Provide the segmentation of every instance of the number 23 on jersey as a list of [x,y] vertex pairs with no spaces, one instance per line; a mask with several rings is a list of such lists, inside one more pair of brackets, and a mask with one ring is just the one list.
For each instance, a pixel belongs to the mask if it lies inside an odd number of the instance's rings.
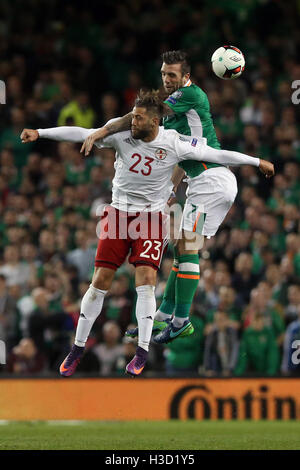
[[154,160],[155,159],[147,156],[143,157],[139,154],[138,153],[134,153],[131,157],[134,161],[134,162],[130,167],[129,169],[131,172],[139,174],[140,173],[144,175],[144,176],[148,176],[151,174],[152,168],[151,164]]

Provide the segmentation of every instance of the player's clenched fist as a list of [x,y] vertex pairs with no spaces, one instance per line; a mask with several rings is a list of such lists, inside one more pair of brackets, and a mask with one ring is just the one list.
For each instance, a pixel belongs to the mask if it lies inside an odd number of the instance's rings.
[[260,158],[260,162],[259,167],[261,172],[268,178],[272,177],[275,173],[274,166],[271,162],[261,159]]
[[21,134],[20,136],[22,143],[34,142],[35,141],[39,138],[39,134],[37,130],[29,129],[24,129]]

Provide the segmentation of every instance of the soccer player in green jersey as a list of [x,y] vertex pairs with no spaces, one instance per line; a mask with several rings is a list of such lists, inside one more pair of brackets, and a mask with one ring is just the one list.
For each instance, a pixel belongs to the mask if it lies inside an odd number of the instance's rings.
[[[203,246],[205,236],[209,238],[215,234],[233,203],[237,193],[237,185],[235,175],[225,166],[203,162],[190,161],[179,165],[172,178],[176,188],[185,174],[187,178],[188,190],[181,223],[182,233],[175,247],[175,254],[173,267],[168,280],[161,305],[155,317],[156,321],[167,321],[174,315],[171,323],[160,333],[154,338],[154,342],[163,343],[168,342],[179,336],[185,336],[194,332],[189,317],[190,308],[200,279],[199,260],[199,251]],[[173,111],[164,118],[163,122],[165,129],[175,129],[181,134],[197,137],[205,137],[209,146],[219,149],[220,147],[213,124],[209,103],[206,93],[191,81],[190,74],[191,70],[185,53],[181,51],[168,51],[162,55],[163,63],[161,69],[162,79],[165,91],[169,94],[164,103]]]
[[[182,162],[175,170],[173,177],[174,189],[178,186],[184,175],[186,175],[188,184],[187,195],[181,222],[181,236],[178,240],[174,249],[175,254],[173,267],[169,276],[161,305],[156,313],[153,330],[160,333],[154,338],[154,342],[167,343],[180,336],[186,336],[193,333],[193,327],[189,319],[190,308],[200,279],[199,262],[199,251],[203,247],[204,237],[209,238],[215,234],[234,202],[237,192],[237,185],[235,176],[227,167],[217,164],[195,161]],[[165,115],[163,124],[166,129],[175,129],[181,134],[194,137],[196,142],[198,137],[205,137],[209,146],[219,149],[220,147],[213,124],[208,98],[204,91],[192,82],[190,76],[190,66],[186,54],[181,51],[168,51],[163,54],[161,72],[164,89],[168,95],[165,101]],[[108,135],[129,128],[131,121],[131,112],[125,116],[101,128],[87,138],[82,147],[81,151],[88,155],[95,141]],[[137,329],[128,333],[133,336],[138,334]]]

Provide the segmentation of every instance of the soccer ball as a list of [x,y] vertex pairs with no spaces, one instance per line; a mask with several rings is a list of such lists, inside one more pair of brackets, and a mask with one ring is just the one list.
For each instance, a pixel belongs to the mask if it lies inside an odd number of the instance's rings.
[[217,49],[213,54],[211,60],[212,64],[212,68],[214,72],[219,78],[226,79],[234,79],[240,76],[244,70],[245,66],[245,59],[243,54],[237,47],[229,45],[225,45]]

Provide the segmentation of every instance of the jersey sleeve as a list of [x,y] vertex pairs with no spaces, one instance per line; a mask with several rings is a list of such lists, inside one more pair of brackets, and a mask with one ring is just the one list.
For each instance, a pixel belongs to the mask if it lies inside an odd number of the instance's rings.
[[[88,129],[80,127],[74,126],[58,126],[60,127],[41,129],[37,129],[40,138],[46,138],[57,141],[65,141],[75,143],[79,143],[83,142],[87,137],[99,129]],[[115,148],[115,139],[113,134],[95,142],[95,145],[99,148]]]
[[82,142],[91,134],[98,129],[88,129],[80,127],[72,126],[60,126],[58,127],[42,129],[37,129],[38,133],[39,133],[39,137],[59,141],[66,141],[75,143]]
[[179,163],[185,160],[197,160],[201,161],[203,158],[203,148],[206,143],[206,138],[195,138],[179,134],[175,138],[175,148],[177,157]]
[[196,106],[201,105],[201,97],[197,93],[194,88],[184,87],[177,90],[168,97],[164,102],[167,105],[171,108],[174,113],[178,114],[185,113]]
[[115,138],[113,134],[102,139],[95,141],[95,146],[99,148],[99,149],[104,148],[115,148]]
[[195,160],[233,166],[245,165],[249,165],[258,167],[260,164],[260,159],[239,152],[220,149],[215,149],[207,145],[206,138],[201,138],[189,137],[178,134],[177,138],[175,140],[175,146],[177,157],[180,162],[184,160]]

